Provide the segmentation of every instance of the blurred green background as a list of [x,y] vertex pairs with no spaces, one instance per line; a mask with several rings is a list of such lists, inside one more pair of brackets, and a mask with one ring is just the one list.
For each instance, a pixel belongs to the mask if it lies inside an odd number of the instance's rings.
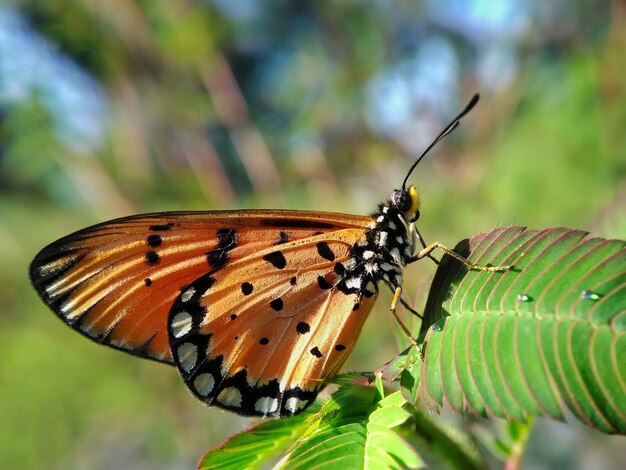
[[[599,236],[626,237],[626,7],[624,1],[456,0],[396,1],[245,1],[5,0],[0,3],[0,397],[0,468],[92,468],[175,469],[192,467],[204,451],[244,427],[247,421],[228,413],[203,407],[187,392],[174,369],[94,345],[62,324],[38,299],[28,282],[27,265],[40,248],[65,234],[103,220],[139,212],[189,209],[292,208],[368,213],[400,183],[415,157],[475,92],[481,92],[481,101],[456,132],[421,163],[410,181],[421,189],[423,205],[419,227],[426,239],[453,245],[460,239],[499,225],[519,224],[537,228],[560,225],[589,230]],[[623,456],[624,440],[541,419],[524,462],[525,468],[617,468]],[[378,366],[397,353],[386,294],[382,296],[347,367],[364,371]],[[433,267],[427,260],[407,270],[407,292],[423,298]]]

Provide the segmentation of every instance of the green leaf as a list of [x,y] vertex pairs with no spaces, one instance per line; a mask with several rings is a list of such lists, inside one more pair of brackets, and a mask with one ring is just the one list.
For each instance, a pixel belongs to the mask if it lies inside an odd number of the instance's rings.
[[445,255],[435,275],[427,303],[422,334],[426,346],[418,394],[422,403],[436,410],[445,400],[457,411],[524,421],[527,415],[538,415],[563,420],[565,405],[584,423],[607,433],[626,433],[626,321],[626,241],[588,238],[586,232],[561,228],[538,231],[517,227],[505,227],[462,241],[454,250],[480,265],[514,265],[513,269],[503,272],[470,271],[461,263]]
[[350,385],[343,387],[336,391],[322,409],[319,420],[313,424],[304,436],[296,442],[290,452],[280,463],[284,468],[295,469],[315,468],[320,469],[353,468],[378,469],[397,468],[414,468],[422,465],[422,460],[412,447],[391,428],[402,424],[412,416],[401,407],[406,403],[398,392],[381,399],[379,388]]
[[387,408],[398,407],[403,407],[406,401],[400,392],[395,392],[390,394],[389,394],[383,398],[378,402],[378,407],[383,409]]
[[324,383],[330,383],[340,385],[365,385],[369,384],[372,373],[370,372],[345,372],[326,379]]
[[534,418],[529,418],[526,422],[494,420],[490,423],[496,425],[496,431],[474,423],[473,430],[473,435],[495,456],[503,461],[507,461],[510,467],[514,468],[518,468],[524,452],[528,439],[533,428]]
[[400,388],[403,396],[408,402],[415,403],[420,379],[421,351],[414,347],[412,347],[407,352],[404,358],[402,370],[400,374]]
[[394,431],[380,424],[370,422],[367,425],[367,437],[362,468],[375,470],[380,469],[418,468],[423,465],[422,461],[413,448],[401,437]]
[[392,428],[402,424],[411,416],[409,412],[402,407],[407,403],[399,391],[389,395],[378,402],[378,408],[371,413],[369,417],[369,422],[387,427],[388,428]]
[[298,437],[306,430],[312,417],[320,408],[318,404],[314,404],[304,412],[293,417],[278,420],[264,421],[241,433],[235,435],[230,438],[221,446],[208,452],[203,456],[198,465],[198,469],[226,469],[259,468],[262,464],[276,456],[280,452],[285,450]]

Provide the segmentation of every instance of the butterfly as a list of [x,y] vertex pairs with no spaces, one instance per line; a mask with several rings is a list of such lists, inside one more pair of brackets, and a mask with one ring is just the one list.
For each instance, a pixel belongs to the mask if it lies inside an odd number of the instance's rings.
[[412,165],[401,186],[369,216],[307,211],[277,210],[250,210],[154,213],[121,218],[89,227],[53,242],[38,253],[30,266],[30,278],[41,299],[69,326],[98,343],[139,356],[175,366],[192,393],[203,402],[248,416],[283,417],[299,413],[313,402],[326,379],[336,374],[351,352],[378,295],[380,282],[389,286],[394,293],[393,307],[400,300],[404,266],[428,256],[436,247],[457,256],[437,243],[427,246],[414,225],[419,216],[419,196],[415,186],[407,186],[407,180],[417,164],[436,143],[458,126],[460,119],[474,107],[479,97],[475,95],[463,111],[448,125]]

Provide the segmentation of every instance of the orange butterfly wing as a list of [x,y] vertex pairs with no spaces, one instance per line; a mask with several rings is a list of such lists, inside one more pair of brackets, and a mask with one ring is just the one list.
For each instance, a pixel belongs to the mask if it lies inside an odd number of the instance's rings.
[[227,268],[199,278],[180,294],[169,315],[170,342],[175,361],[186,384],[197,397],[210,405],[216,405],[245,415],[288,416],[301,411],[313,401],[325,378],[335,374],[353,349],[366,317],[374,303],[378,289],[374,282],[362,287],[356,278],[347,283],[348,275],[357,263],[351,250],[355,244],[365,241],[364,229],[347,228],[270,247],[230,263]]
[[30,278],[43,301],[68,325],[97,342],[143,357],[167,363],[173,363],[168,337],[168,313],[186,287],[206,274],[221,271],[226,275],[237,262],[274,245],[310,237],[315,233],[326,233],[350,228],[362,233],[372,222],[372,218],[343,214],[297,211],[256,210],[248,211],[185,212],[159,213],[126,217],[90,227],[56,241],[39,252],[30,266]]

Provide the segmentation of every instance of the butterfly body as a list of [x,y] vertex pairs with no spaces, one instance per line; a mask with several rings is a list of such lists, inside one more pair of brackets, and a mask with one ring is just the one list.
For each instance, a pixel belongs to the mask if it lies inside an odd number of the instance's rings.
[[401,285],[403,268],[414,252],[414,239],[409,216],[389,200],[371,216],[316,212],[268,210],[160,213],[127,217],[90,227],[58,240],[41,251],[31,265],[31,280],[42,298],[64,322],[95,341],[143,357],[175,365],[192,392],[204,402],[247,415],[286,416],[299,412],[313,401],[325,379],[337,373],[353,347],[378,294],[378,284],[381,280],[393,287]]

